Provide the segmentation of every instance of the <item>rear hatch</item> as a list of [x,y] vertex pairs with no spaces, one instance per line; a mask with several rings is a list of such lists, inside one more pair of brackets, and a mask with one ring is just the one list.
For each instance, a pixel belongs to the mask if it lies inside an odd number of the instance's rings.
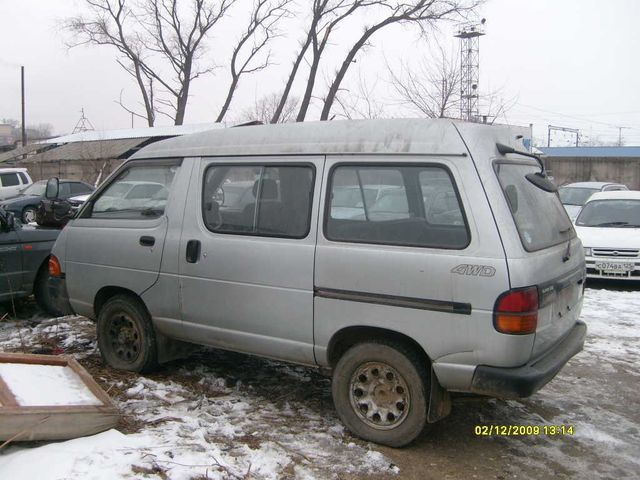
[[511,288],[537,286],[539,298],[538,320],[532,354],[534,358],[546,351],[565,336],[578,319],[581,308],[585,273],[584,252],[580,241],[556,193],[545,191],[525,177],[540,171],[539,165],[526,162],[495,162],[494,167],[515,224],[522,248],[518,248],[519,252],[507,252]]

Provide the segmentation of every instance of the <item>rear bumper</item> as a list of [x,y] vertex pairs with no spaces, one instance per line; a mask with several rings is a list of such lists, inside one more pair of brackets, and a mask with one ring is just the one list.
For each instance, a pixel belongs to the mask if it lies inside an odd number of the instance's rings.
[[523,366],[515,368],[504,368],[479,365],[474,372],[471,387],[471,392],[501,398],[522,398],[530,396],[550,381],[573,356],[582,350],[586,335],[586,324],[578,320],[567,336],[542,356]]
[[55,308],[60,311],[64,315],[69,315],[75,313],[70,305],[64,277],[50,277],[48,284],[50,300]]

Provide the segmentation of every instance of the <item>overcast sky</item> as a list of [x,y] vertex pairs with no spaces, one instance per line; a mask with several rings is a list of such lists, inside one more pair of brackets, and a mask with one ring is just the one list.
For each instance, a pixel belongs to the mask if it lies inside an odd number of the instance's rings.
[[[488,0],[479,15],[486,18],[486,34],[480,41],[480,92],[499,90],[513,105],[499,121],[523,125],[534,124],[534,136],[546,139],[548,124],[579,129],[584,137],[612,141],[621,133],[627,145],[640,145],[640,95],[638,91],[640,64],[637,53],[640,48],[640,0]],[[20,118],[20,64],[26,68],[27,124],[50,123],[58,134],[72,132],[82,108],[96,129],[129,128],[132,117],[115,103],[121,94],[133,106],[138,100],[138,93],[133,82],[115,62],[115,51],[106,47],[78,47],[70,50],[64,45],[69,36],[59,28],[61,19],[75,14],[83,6],[83,0],[0,0],[0,118]],[[425,51],[424,45],[410,30],[399,28],[373,38],[373,45],[360,55],[349,75],[350,85],[361,76],[382,101],[391,102],[385,64],[398,65],[402,60],[413,61]],[[279,90],[284,82],[302,31],[291,21],[284,36],[274,47],[277,66],[243,81],[227,119],[232,120],[259,97]],[[185,123],[212,122],[219,111],[229,79],[223,67],[215,77],[198,79],[194,84]],[[217,65],[224,65],[231,43],[244,19],[239,10],[215,33],[210,49]],[[319,83],[318,96],[325,92],[324,75],[336,68],[330,61],[340,62],[346,45],[332,45]],[[454,47],[451,27],[443,27],[440,42]],[[553,146],[572,142],[570,135],[553,134]],[[389,105],[389,115],[399,114],[394,105]],[[134,126],[144,126],[144,121],[137,119]],[[157,124],[169,124],[169,120],[161,118]],[[317,109],[307,119],[317,119]]]

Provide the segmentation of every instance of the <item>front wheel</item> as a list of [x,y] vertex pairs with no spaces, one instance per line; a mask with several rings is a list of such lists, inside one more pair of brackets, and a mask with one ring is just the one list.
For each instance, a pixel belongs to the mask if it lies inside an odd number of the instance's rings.
[[429,378],[426,366],[420,357],[411,349],[399,343],[388,341],[371,341],[353,346],[340,358],[333,373],[332,392],[335,406],[339,416],[348,429],[356,435],[366,440],[395,447],[401,447],[413,441],[422,431],[426,425],[429,387]]
[[37,221],[36,220],[36,211],[37,211],[36,207],[32,206],[28,206],[23,209],[22,214],[22,222],[26,224]]
[[130,295],[118,295],[107,301],[100,311],[97,321],[97,336],[99,349],[105,362],[112,367],[117,369],[141,373],[153,370],[157,365],[157,347],[155,334],[149,314],[140,301]]

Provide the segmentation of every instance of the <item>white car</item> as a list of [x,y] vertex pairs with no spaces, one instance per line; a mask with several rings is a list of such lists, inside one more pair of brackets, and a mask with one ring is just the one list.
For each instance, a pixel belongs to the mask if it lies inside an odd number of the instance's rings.
[[33,182],[26,168],[0,168],[0,200],[11,198],[18,195],[21,191],[33,183]]
[[587,276],[594,278],[610,278],[630,280],[640,280],[640,191],[614,191],[593,194],[585,204],[575,222],[575,227],[585,250]]
[[609,182],[598,182],[590,181],[588,182],[582,182],[572,183],[559,187],[558,192],[560,199],[572,222],[576,219],[582,207],[592,194],[605,191],[613,191],[628,190],[626,185]]

